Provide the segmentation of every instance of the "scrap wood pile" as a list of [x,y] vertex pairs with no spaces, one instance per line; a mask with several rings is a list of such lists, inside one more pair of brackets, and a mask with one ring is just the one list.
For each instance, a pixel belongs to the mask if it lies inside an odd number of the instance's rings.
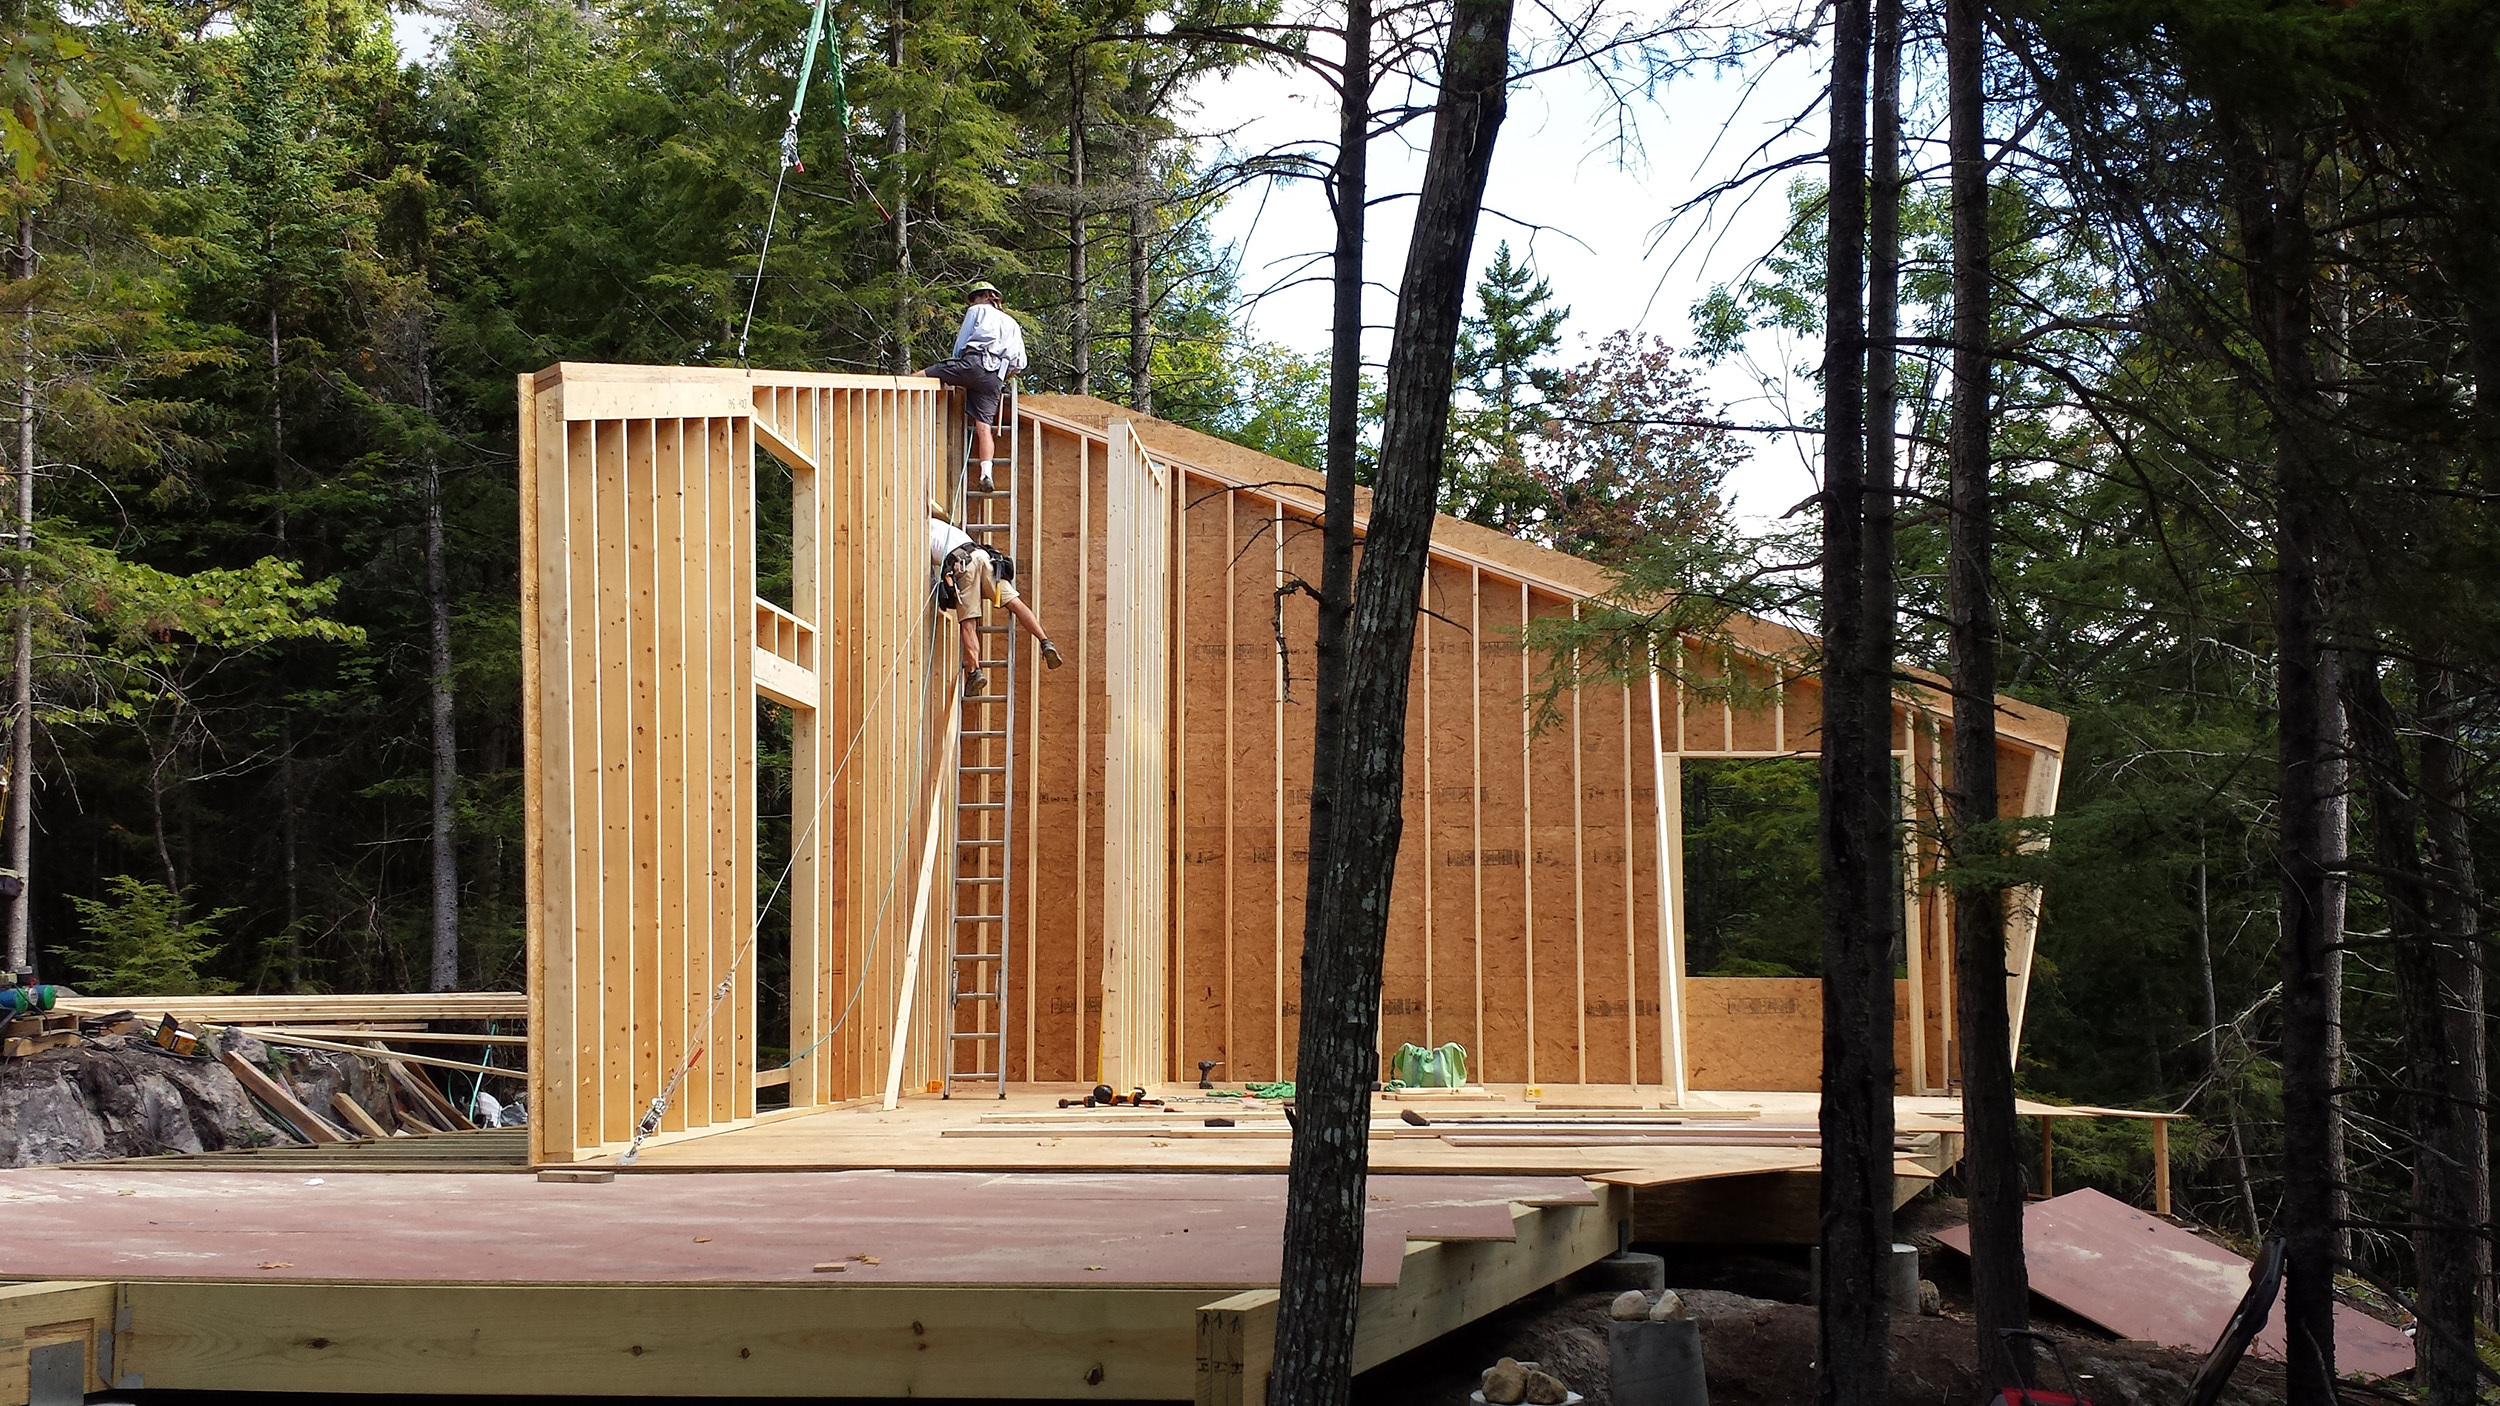
[[[27,1057],[109,1036],[114,1050],[138,1048],[182,1062],[214,1066],[230,1075],[270,1124],[303,1143],[320,1145],[520,1124],[523,1113],[483,1087],[488,1078],[525,1078],[525,999],[512,993],[97,998],[48,987],[16,989],[15,1001],[30,1013],[11,1023],[7,1057]],[[423,1070],[451,1070],[468,1095],[457,1101]],[[21,1040],[16,1027],[27,1020],[41,1027]]]

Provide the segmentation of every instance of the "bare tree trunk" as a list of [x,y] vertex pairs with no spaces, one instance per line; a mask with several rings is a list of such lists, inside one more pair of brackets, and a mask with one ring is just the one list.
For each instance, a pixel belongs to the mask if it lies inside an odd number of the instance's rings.
[[1080,396],[1091,395],[1091,340],[1092,334],[1086,190],[1085,45],[1073,46],[1070,59],[1071,85],[1069,136],[1071,200],[1068,261],[1071,296],[1070,340],[1071,344],[1071,391]]
[[149,797],[154,851],[160,865],[160,873],[167,891],[180,899],[182,887],[170,850],[165,823],[164,800],[167,788],[165,774],[179,750],[180,708],[178,703],[169,724],[167,736],[161,749],[150,739]]
[[[2210,933],[2209,881],[2205,838],[2200,834],[2197,873],[2197,946],[2204,1004],[2205,1034],[2210,1086],[2219,1089],[2223,1078],[2223,1056],[2219,1030],[2220,1019]],[[2244,1212],[2246,1233],[2252,1240],[2261,1236],[2262,1230],[2241,1127],[2236,1096],[2229,1115],[2228,1136]]]
[[2480,897],[2472,858],[2465,755],[2458,742],[2459,714],[2455,674],[2443,664],[2423,666],[2419,727],[2423,802],[2428,843],[2427,875],[2440,1006],[2456,1116],[2452,1144],[2443,1152],[2461,1183],[2460,1197],[2468,1223],[2457,1247],[2469,1257],[2471,1319],[2492,1322],[2492,1203],[2486,998],[2479,932]]
[[2284,1172],[2278,1220],[2286,1239],[2285,1321],[2290,1406],[2331,1406],[2336,1399],[2332,1318],[2337,1233],[2332,954],[2337,876],[2324,849],[2337,770],[2337,682],[2325,663],[2327,499],[2320,463],[2317,387],[2312,353],[2314,244],[2306,207],[2310,171],[2297,133],[2261,130],[2227,132],[2237,220],[2249,263],[2245,283],[2255,340],[2265,354],[2275,442],[2275,624],[2277,720]]
[[[910,243],[910,175],[907,162],[908,150],[907,113],[898,105],[893,116],[892,151],[895,167],[895,193],[891,222],[896,278],[893,369],[896,375],[909,374],[919,368],[914,356],[915,331],[912,314],[912,263]],[[902,0],[896,0],[891,38],[890,61],[898,74],[905,68],[906,11]]]
[[[280,704],[280,742],[279,757],[281,858],[286,920],[284,946],[288,989],[300,991],[306,987],[305,957],[301,933],[300,832],[299,818],[300,802],[291,709],[282,697]],[[280,323],[280,286],[274,274],[268,284],[266,332],[269,410],[272,441],[272,479],[276,505],[274,520],[276,540],[282,552],[289,541],[289,477],[286,467],[286,429],[282,390],[282,345]]]
[[1890,887],[1893,793],[1889,761],[1889,642],[1875,637],[1877,579],[1890,565],[1871,561],[1865,403],[1868,95],[1872,37],[1869,0],[1839,0],[1835,7],[1829,170],[1822,570],[1823,695],[1820,826],[1823,923],[1823,1064],[1818,1391],[1825,1406],[1879,1406],[1886,1400],[1888,1313],[1883,1287],[1891,1237],[1894,1068],[1889,926],[1876,916],[1898,906],[1897,894],[1877,897]]
[[1143,414],[1153,414],[1151,244],[1153,207],[1148,192],[1151,167],[1151,147],[1139,159],[1139,186],[1128,211],[1129,235],[1129,306],[1128,373],[1131,407]]
[[1512,0],[1455,0],[1437,107],[1393,333],[1381,463],[1344,652],[1344,719],[1334,761],[1337,807],[1320,895],[1306,914],[1302,1022],[1296,1070],[1300,1124],[1293,1141],[1270,1401],[1285,1406],[1344,1403],[1350,1392],[1362,1252],[1371,1082],[1378,1076],[1378,1005],[1389,902],[1400,842],[1407,697],[1415,619],[1438,495],[1468,262],[1506,99]]
[[[430,652],[429,687],[432,757],[430,834],[432,904],[430,990],[452,991],[459,987],[459,887],[454,816],[457,759],[454,715],[452,635],[442,498],[443,476],[438,458],[429,449],[423,462],[426,509],[426,570]],[[418,372],[426,413],[433,413],[430,373],[420,346]]]
[[2416,1380],[2430,1406],[2469,1406],[2476,1398],[2477,1376],[2473,1354],[2476,1274],[2470,1244],[2476,1238],[2470,1160],[2459,1136],[2469,1122],[2460,1064],[2449,1046],[2454,1027],[2442,979],[2443,961],[2449,954],[2433,923],[2430,879],[2416,840],[2422,818],[2403,754],[2400,723],[2384,691],[2380,660],[2349,657],[2344,674],[2356,760],[2367,795],[2371,857],[2386,913],[2406,1069],[2408,1125],[2414,1141],[2410,1228],[2420,1323]]
[[[2005,850],[1998,803],[1995,704],[1999,636],[1993,579],[1991,239],[1988,223],[1990,172],[1984,141],[1985,0],[1948,0],[1946,50],[1951,163],[1954,329],[1952,416],[1948,430],[1950,487],[1949,612],[1954,741],[1949,795],[1951,847],[1956,860],[1986,865]],[[2023,1244],[2023,1193],[2016,1119],[2003,890],[1986,882],[1954,889],[1953,922],[1965,1147],[1963,1171],[1969,1202],[1977,1350],[1984,1382],[2010,1386],[2006,1373],[2028,1356],[1999,1347],[2004,1331],[2028,1328],[2029,1294]]]
[[2337,651],[2321,650],[2319,673],[2329,684],[2328,696],[2320,702],[2326,744],[2318,784],[2322,793],[2317,850],[2326,875],[2322,924],[2327,937],[2325,983],[2330,1097],[2337,1111],[2327,1124],[2330,1210],[2337,1263],[2349,1263],[2353,1257],[2346,1134],[2340,1091],[2350,1083],[2350,1064],[2344,1022],[2345,992],[2343,944],[2347,930],[2351,816],[2350,728],[2338,682],[2344,673]]
[[1370,0],[1346,0],[1344,61],[1341,66],[1338,156],[1329,190],[1337,228],[1332,270],[1333,313],[1322,529],[1322,567],[1315,637],[1315,708],[1306,910],[1321,901],[1334,815],[1335,767],[1343,721],[1344,635],[1353,599],[1354,531],[1360,403],[1368,142],[1372,73]]
[[[12,680],[7,796],[8,866],[19,875],[22,886],[19,897],[9,903],[6,930],[7,965],[12,972],[27,969],[32,962],[30,909],[33,901],[31,862],[33,770],[33,613],[30,605],[21,604],[13,619]],[[14,581],[22,603],[31,598],[36,474],[35,449],[35,316],[33,299],[28,295],[21,313],[21,358],[15,462],[15,546],[21,557]],[[19,212],[14,275],[21,284],[31,282],[35,271],[34,214],[31,203]]]

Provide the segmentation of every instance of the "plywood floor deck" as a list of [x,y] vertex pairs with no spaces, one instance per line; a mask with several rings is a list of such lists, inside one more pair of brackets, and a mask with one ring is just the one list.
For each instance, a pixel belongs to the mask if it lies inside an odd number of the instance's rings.
[[[176,1177],[97,1170],[39,1169],[0,1174],[0,1210],[9,1230],[8,1272],[60,1279],[453,1284],[702,1284],[1158,1286],[1228,1289],[1273,1286],[1278,1278],[1285,1184],[1279,1175],[894,1173],[758,1173],[716,1178],[628,1176],[600,1185],[423,1173],[323,1176],[219,1171]],[[1365,1283],[1394,1286],[1407,1241],[1510,1241],[1514,1206],[1595,1206],[1597,1197],[1579,1178],[1381,1177],[1370,1186]]]
[[[1011,1086],[1007,1099],[910,1097],[890,1112],[871,1103],[764,1119],[750,1126],[648,1143],[637,1160],[636,1171],[959,1170],[1019,1171],[1282,1172],[1290,1157],[1290,1129],[1279,1105],[1208,1095],[1176,1084],[1149,1093],[1167,1100],[1164,1108],[1059,1109],[1059,1101],[1083,1092],[1069,1087]],[[1694,1093],[1676,1108],[1623,1086],[1543,1087],[1536,1099],[1517,1085],[1488,1087],[1483,1097],[1383,1095],[1372,1123],[1371,1165],[1375,1173],[1580,1176],[1638,1186],[1819,1167],[1816,1095],[1791,1093]],[[1958,1121],[1940,1116],[1949,1101],[1902,1099],[1897,1112],[1907,1175],[1935,1175],[1944,1137],[1959,1131]],[[1406,1122],[1402,1110],[1428,1119],[1429,1127]],[[1230,1119],[1234,1127],[1208,1127],[1209,1119]],[[588,1165],[617,1165],[613,1153]]]

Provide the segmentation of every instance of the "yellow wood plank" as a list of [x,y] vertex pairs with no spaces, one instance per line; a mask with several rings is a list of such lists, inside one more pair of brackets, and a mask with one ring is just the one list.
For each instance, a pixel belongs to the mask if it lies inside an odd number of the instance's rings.
[[[1622,1187],[1605,1187],[1596,1206],[1513,1208],[1513,1241],[1421,1242],[1409,1245],[1397,1286],[1365,1288],[1358,1305],[1354,1365],[1357,1372],[1379,1365],[1511,1303],[1615,1251],[1630,1214],[1630,1193]],[[1194,1399],[1201,1403],[1261,1403],[1266,1400],[1274,1347],[1277,1294],[1259,1289],[1201,1306],[1196,1315],[1197,1374]]]
[[114,1329],[119,1287],[110,1282],[52,1281],[19,1284],[0,1284],[0,1406],[24,1406],[29,1399],[31,1350],[67,1342],[80,1343],[85,1364],[85,1391],[112,1390]]
[[753,1287],[410,1286],[155,1283],[129,1285],[131,1331],[122,1335],[117,1371],[125,1382],[150,1389],[291,1392],[641,1396],[925,1396],[985,1399],[1048,1396],[1165,1400],[1188,1396],[1194,1368],[1194,1317],[1204,1289]]

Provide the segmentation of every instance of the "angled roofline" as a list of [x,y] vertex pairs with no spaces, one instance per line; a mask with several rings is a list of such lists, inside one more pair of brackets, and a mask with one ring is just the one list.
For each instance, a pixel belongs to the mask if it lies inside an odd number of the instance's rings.
[[[1321,472],[1093,397],[1058,394],[1027,394],[1018,398],[1019,413],[1072,433],[1102,438],[1113,420],[1130,419],[1150,452],[1234,488],[1258,487],[1315,514],[1323,507],[1325,480]],[[1613,588],[1614,573],[1596,563],[1444,514],[1437,514],[1431,539],[1433,553],[1578,600],[1603,597]],[[2000,736],[2029,750],[2063,753],[2069,728],[2067,716],[2002,694],[1997,696]],[[1738,646],[1767,660],[1800,658],[1820,642],[1815,635],[1740,612],[1730,620]],[[1949,714],[1953,702],[1948,678],[1910,668],[1895,695],[1925,710]],[[1366,530],[1371,497],[1369,488],[1356,488],[1357,534]]]

